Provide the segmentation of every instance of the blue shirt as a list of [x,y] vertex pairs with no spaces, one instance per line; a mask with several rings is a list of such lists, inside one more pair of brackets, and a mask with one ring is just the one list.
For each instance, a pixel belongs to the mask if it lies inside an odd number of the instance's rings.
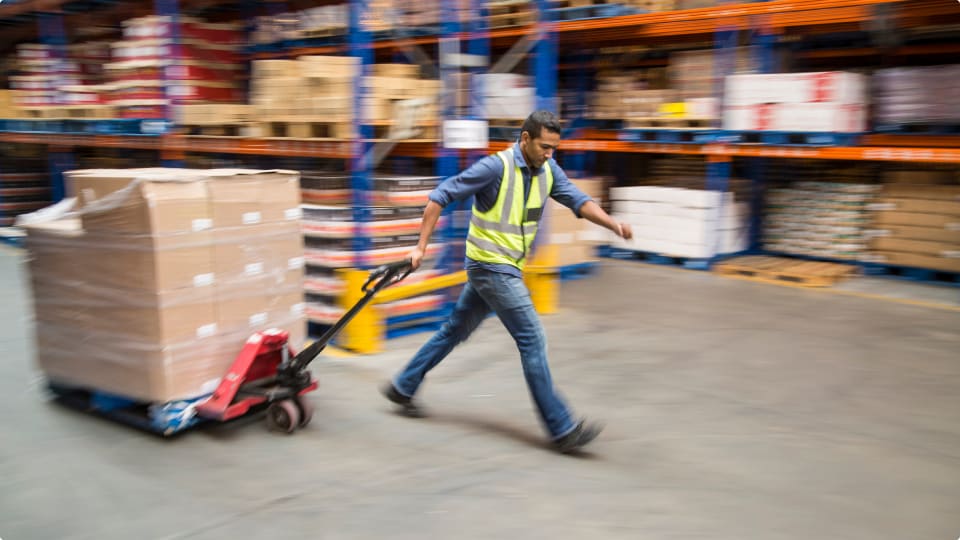
[[[498,155],[493,154],[483,158],[459,174],[445,179],[429,194],[429,199],[443,207],[454,201],[459,201],[475,196],[474,205],[480,212],[488,211],[496,202],[504,174],[504,164]],[[581,206],[592,199],[574,185],[554,159],[550,158],[543,166],[550,166],[553,177],[553,184],[549,196],[570,209],[579,217]],[[516,165],[521,169],[524,185],[524,201],[529,195],[532,177],[543,170],[531,171],[527,165],[518,144],[514,144],[512,148],[514,152]],[[522,277],[522,272],[514,266],[505,264],[495,264],[476,261],[466,257],[466,269],[480,268]]]

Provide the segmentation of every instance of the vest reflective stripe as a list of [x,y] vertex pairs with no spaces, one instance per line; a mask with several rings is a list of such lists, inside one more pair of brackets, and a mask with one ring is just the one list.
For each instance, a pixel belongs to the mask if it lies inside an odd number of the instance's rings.
[[504,165],[504,172],[496,202],[488,211],[480,212],[474,204],[467,240],[467,256],[475,261],[502,264],[509,264],[522,269],[528,252],[538,230],[538,220],[527,221],[528,209],[544,208],[553,181],[552,172],[549,165],[545,166],[544,173],[533,177],[529,197],[523,202],[524,188],[522,180],[522,174],[517,167],[513,149],[497,153]]

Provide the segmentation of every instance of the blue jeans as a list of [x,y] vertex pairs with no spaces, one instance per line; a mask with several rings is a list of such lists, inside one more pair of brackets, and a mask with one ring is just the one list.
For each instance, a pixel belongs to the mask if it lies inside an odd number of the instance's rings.
[[521,278],[502,273],[472,268],[468,273],[468,280],[450,318],[442,327],[416,354],[404,369],[394,378],[393,383],[398,392],[409,397],[413,396],[428,372],[439,363],[459,344],[465,341],[493,309],[515,341],[520,353],[525,379],[541,419],[551,437],[555,439],[570,433],[576,425],[568,407],[554,388],[547,361],[545,333],[526,286]]

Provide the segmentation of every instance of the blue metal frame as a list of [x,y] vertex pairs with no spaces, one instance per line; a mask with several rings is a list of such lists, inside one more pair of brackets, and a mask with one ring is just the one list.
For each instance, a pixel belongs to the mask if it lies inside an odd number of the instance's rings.
[[[373,135],[373,127],[367,123],[364,117],[363,104],[366,91],[362,83],[373,61],[373,53],[370,33],[362,22],[368,6],[367,0],[350,0],[349,19],[349,55],[360,59],[360,74],[354,81],[354,93],[353,116],[357,124],[358,136],[351,144],[350,168],[354,222],[361,224],[370,221],[369,192],[371,188],[369,165],[366,161],[366,156],[371,147],[369,141]],[[356,234],[352,241],[354,251],[359,254],[367,251],[371,245],[370,238],[361,234]],[[354,265],[360,268],[370,266],[362,255],[357,255]]]
[[555,23],[546,21],[546,13],[551,8],[549,0],[536,0],[536,6],[541,19],[538,24],[543,33],[535,48],[534,67],[534,73],[537,99],[536,106],[538,110],[543,109],[559,113],[556,104],[557,82],[557,69],[558,63],[557,59],[558,39],[555,29]]

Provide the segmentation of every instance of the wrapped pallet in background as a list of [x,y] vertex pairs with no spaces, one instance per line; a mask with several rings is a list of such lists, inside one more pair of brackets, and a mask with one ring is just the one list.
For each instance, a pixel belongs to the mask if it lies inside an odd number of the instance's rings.
[[291,332],[291,344],[298,349],[305,338],[302,292],[303,252],[300,224],[298,173],[285,171],[157,169],[85,170],[67,173],[76,208],[62,213],[47,208],[20,221],[26,229],[36,316],[37,363],[52,381],[158,403],[211,393],[251,333],[274,326]]

